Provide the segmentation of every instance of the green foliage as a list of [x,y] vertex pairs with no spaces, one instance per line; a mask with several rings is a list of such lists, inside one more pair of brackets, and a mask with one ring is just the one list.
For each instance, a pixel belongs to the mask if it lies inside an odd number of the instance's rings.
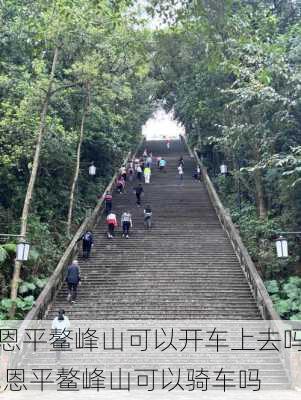
[[[49,82],[49,74],[55,48],[60,49],[48,107],[38,173],[30,211],[27,239],[32,243],[30,259],[22,270],[20,293],[36,297],[42,287],[37,280],[46,278],[53,270],[67,242],[66,229],[69,196],[76,162],[76,153],[85,96],[89,93],[88,109],[81,152],[79,176],[75,195],[73,231],[86,214],[86,209],[92,207],[123,157],[139,140],[141,128],[159,102],[168,110],[172,110],[185,128],[192,145],[200,149],[225,205],[229,210],[264,280],[285,280],[296,273],[295,265],[300,255],[300,245],[290,238],[290,258],[284,263],[276,259],[273,244],[276,233],[286,230],[297,230],[301,223],[300,147],[301,143],[301,87],[300,60],[301,6],[292,0],[277,2],[269,0],[239,1],[230,0],[178,1],[169,0],[148,2],[147,8],[152,16],[159,16],[164,25],[153,33],[147,30],[131,2],[88,2],[84,0],[48,2],[37,0],[33,9],[31,2],[3,2],[0,12],[0,43],[1,52],[0,77],[0,222],[7,232],[18,232],[21,212],[32,166],[41,110]],[[0,247],[0,295],[4,300],[8,295],[16,244],[5,244]],[[289,315],[293,306],[281,298],[279,305],[283,315]],[[92,160],[97,169],[97,179],[90,180],[87,169]],[[222,161],[228,165],[229,174],[225,177],[217,177]],[[18,308],[21,313],[24,301],[20,297]],[[0,311],[2,316],[9,303],[5,302]]]
[[267,289],[271,296],[274,302],[276,308],[281,317],[285,319],[297,320],[301,320],[301,278],[296,276],[292,276],[285,280],[281,280],[280,282],[275,280],[267,281],[266,284]]
[[[279,233],[285,231],[300,231],[301,219],[300,151],[301,141],[301,87],[300,60],[301,4],[292,0],[276,2],[265,0],[243,1],[220,1],[214,0],[191,2],[185,0],[177,2],[166,0],[162,3],[154,0],[152,11],[173,26],[155,33],[156,49],[152,73],[160,83],[156,95],[167,110],[173,109],[178,120],[184,125],[191,145],[197,147],[226,207],[229,211],[260,273],[265,280],[284,280],[299,273],[297,266],[301,253],[300,245],[293,236],[288,238],[290,258],[284,261],[277,260],[274,241]],[[284,316],[290,316],[294,306],[282,299],[278,306]],[[219,176],[219,167],[224,162],[228,167],[228,176]]]
[[279,293],[280,290],[278,281],[274,280],[270,280],[265,282],[266,287],[269,293],[269,294],[273,295]]
[[[24,298],[17,298],[16,303],[15,301],[16,307],[16,318],[22,318],[23,315],[31,309],[34,304],[35,300],[33,296],[28,296]],[[1,320],[7,319],[7,314],[10,309],[11,309],[13,302],[12,300],[8,299],[2,299],[0,302],[0,320],[3,319]]]
[[15,255],[16,251],[16,244],[14,243],[6,243],[8,244],[3,244],[2,247],[7,253],[11,256]]
[[[37,296],[44,285],[44,279],[52,273],[68,241],[66,234],[66,224],[70,191],[74,173],[83,102],[87,87],[89,87],[89,106],[80,161],[80,173],[76,188],[72,230],[74,231],[85,216],[87,208],[93,207],[124,155],[137,144],[141,136],[141,127],[153,112],[155,106],[152,95],[156,84],[149,74],[151,54],[148,50],[153,35],[144,28],[143,23],[127,1],[117,2],[61,1],[48,2],[37,0],[33,8],[31,2],[2,2],[0,12],[0,46],[1,50],[0,79],[0,222],[5,232],[17,233],[25,195],[32,168],[37,135],[55,49],[59,49],[52,90],[50,94],[38,171],[29,215],[27,240],[31,243],[30,259],[22,266],[20,296]],[[8,297],[13,270],[15,244],[0,246],[0,296],[4,301]],[[17,306],[19,318],[31,301],[19,298]],[[97,178],[92,180],[88,175],[88,166],[93,160],[97,169]],[[5,302],[0,313],[8,309],[9,304]]]
[[20,286],[19,289],[19,293],[22,295],[26,294],[28,295],[29,293],[36,297],[40,293],[41,289],[43,289],[47,282],[47,278],[32,277],[29,281],[23,281]]

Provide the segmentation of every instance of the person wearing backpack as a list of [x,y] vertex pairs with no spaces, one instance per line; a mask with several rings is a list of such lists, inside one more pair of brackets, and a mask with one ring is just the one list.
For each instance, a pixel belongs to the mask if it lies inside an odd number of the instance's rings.
[[108,238],[113,238],[114,236],[114,230],[117,225],[118,225],[116,215],[112,210],[108,215],[106,219],[106,222],[108,226]]
[[146,205],[146,206],[144,210],[144,223],[147,229],[150,229],[151,227],[151,223],[152,211],[150,205]]
[[121,223],[123,231],[123,237],[129,238],[129,231],[132,226],[133,226],[132,221],[131,215],[128,211],[124,211],[121,217]]
[[92,246],[93,246],[93,236],[91,231],[86,231],[86,232],[82,237],[83,254],[83,258],[89,258]]

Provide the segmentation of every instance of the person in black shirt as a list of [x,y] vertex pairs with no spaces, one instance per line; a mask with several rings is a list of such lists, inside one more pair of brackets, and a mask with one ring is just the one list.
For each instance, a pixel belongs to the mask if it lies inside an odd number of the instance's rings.
[[136,195],[136,200],[137,198],[136,202],[137,206],[140,206],[141,204],[141,196],[144,191],[141,182],[135,189],[134,187],[134,192]]
[[150,206],[151,205],[146,205],[145,209],[144,210],[144,223],[147,229],[149,229],[151,228],[151,224],[152,210]]
[[107,216],[111,211],[112,209],[112,196],[110,192],[108,191],[107,191],[104,199],[105,201],[105,212]]
[[71,265],[68,266],[66,280],[66,284],[67,282],[69,292],[67,300],[72,302],[73,304],[77,297],[77,287],[81,279],[80,276],[80,271],[79,267],[78,262],[77,260],[74,260]]
[[92,246],[93,246],[93,236],[91,231],[86,231],[86,233],[82,236],[83,254],[83,258],[89,258]]

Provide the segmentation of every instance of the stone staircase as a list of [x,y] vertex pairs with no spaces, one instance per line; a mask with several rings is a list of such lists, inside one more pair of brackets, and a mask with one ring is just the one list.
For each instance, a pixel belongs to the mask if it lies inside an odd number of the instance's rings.
[[[163,155],[167,161],[167,173],[161,172],[154,168],[150,185],[144,185],[145,194],[142,201],[142,207],[137,207],[131,184],[127,184],[126,194],[114,194],[113,207],[119,219],[124,210],[129,210],[132,214],[134,226],[129,239],[122,238],[120,226],[114,240],[107,240],[104,220],[94,230],[95,243],[90,260],[80,259],[82,282],[77,303],[71,306],[67,302],[67,287],[63,286],[47,316],[51,319],[62,306],[71,319],[212,319],[260,319],[259,313],[247,283],[228,238],[220,224],[203,185],[192,178],[194,164],[180,142],[173,142],[169,153],[162,142],[148,142],[146,146],[153,151],[154,156]],[[143,205],[148,203],[152,206],[153,212],[153,226],[150,231],[146,231],[143,224]],[[177,171],[177,162],[181,155],[185,156],[184,181],[180,182]]]
[[[110,241],[106,236],[106,227],[103,218],[94,231],[95,244],[89,261],[79,258],[82,280],[77,302],[72,305],[67,302],[67,287],[63,285],[46,316],[49,321],[55,317],[59,308],[64,308],[66,315],[72,320],[105,320],[103,324],[112,320],[116,329],[132,326],[146,327],[159,320],[171,326],[187,327],[211,320],[219,322],[229,320],[235,326],[239,320],[256,322],[262,319],[227,235],[221,226],[209,198],[204,184],[193,179],[192,175],[195,165],[180,141],[173,141],[168,152],[164,142],[147,142],[147,147],[152,150],[154,156],[161,155],[167,159],[166,174],[154,167],[150,185],[144,185],[145,194],[142,200],[142,207],[136,207],[133,187],[138,182],[128,183],[125,194],[113,194],[113,210],[117,213],[119,221],[123,211],[130,210],[134,225],[129,239],[122,238],[120,226],[114,239]],[[277,353],[273,352],[251,352],[235,352],[231,354],[202,354],[201,361],[214,371],[223,365],[226,369],[256,368],[260,369],[264,389],[289,389],[289,380]],[[169,368],[192,368],[191,363],[200,367],[200,360],[170,355],[168,359],[166,353],[133,355],[129,357],[118,352],[108,362],[96,355],[65,354],[64,367],[85,366],[98,366],[100,359],[109,370],[117,372],[119,367],[128,369],[132,366],[144,368]],[[55,366],[55,355],[45,351],[30,360],[30,364],[44,367]],[[151,204],[153,212],[153,227],[148,232],[143,225],[143,205]],[[177,166],[180,155],[184,155],[184,181],[179,180]],[[122,381],[126,381],[127,377],[124,371]],[[236,337],[231,337],[232,342],[238,341]]]

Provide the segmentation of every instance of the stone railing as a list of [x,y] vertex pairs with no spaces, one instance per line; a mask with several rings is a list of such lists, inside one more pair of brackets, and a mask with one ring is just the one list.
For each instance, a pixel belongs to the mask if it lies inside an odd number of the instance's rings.
[[212,204],[215,210],[221,224],[228,235],[250,287],[255,300],[263,319],[268,320],[280,320],[279,316],[274,309],[272,301],[256,268],[245,246],[242,241],[238,232],[233,223],[228,211],[224,207],[213,185],[205,167],[197,154],[196,150],[192,151],[187,142],[185,137],[182,137],[191,157],[194,158],[201,169],[202,179],[205,184]]
[[210,179],[206,169],[195,151],[194,156],[200,166],[203,179],[205,184],[211,201],[214,207],[220,222],[227,233],[229,237],[242,269],[250,286],[252,293],[263,319],[268,320],[279,320],[280,318],[276,311],[274,310],[272,301],[260,276],[236,228],[233,223],[229,212],[224,208],[216,191]]
[[[194,148],[193,152],[187,141],[186,137],[182,136],[181,138],[187,148],[190,155],[196,162],[200,166],[202,179],[206,187],[212,204],[215,210],[220,222],[228,236],[241,266],[261,315],[264,320],[269,320],[271,328],[279,333],[284,344],[284,325],[285,321],[282,321],[279,315],[274,309],[272,301],[262,280],[237,230],[232,221],[230,214],[224,207],[218,195],[203,163]],[[292,387],[301,387],[301,374],[300,355],[296,350],[289,353],[283,348],[279,353],[282,362],[289,376]]]

